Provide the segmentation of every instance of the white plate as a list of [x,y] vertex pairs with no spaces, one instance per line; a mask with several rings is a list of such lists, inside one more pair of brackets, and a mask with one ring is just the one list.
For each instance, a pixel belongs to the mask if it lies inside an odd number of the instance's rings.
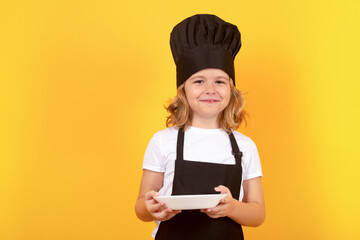
[[158,202],[162,202],[165,203],[168,208],[172,208],[174,210],[180,210],[199,209],[203,209],[210,208],[214,207],[219,204],[220,200],[226,196],[228,194],[206,194],[202,195],[182,195],[166,196],[162,196],[154,197]]

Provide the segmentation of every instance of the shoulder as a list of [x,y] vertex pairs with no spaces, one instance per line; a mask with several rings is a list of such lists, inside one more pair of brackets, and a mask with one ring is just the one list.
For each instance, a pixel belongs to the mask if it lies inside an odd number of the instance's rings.
[[248,150],[256,149],[256,145],[254,141],[249,137],[237,131],[233,131],[233,133],[239,147],[240,148]]
[[257,177],[262,176],[262,172],[260,159],[258,151],[256,146],[253,140],[249,137],[243,134],[236,131],[233,131],[234,135],[238,144],[240,150],[243,154],[242,161],[243,171],[244,169],[243,176],[243,180],[246,180]]
[[178,132],[178,129],[174,127],[170,127],[162,130],[157,131],[153,136],[153,138],[157,139],[158,140],[165,140],[171,138],[176,137]]
[[174,155],[176,149],[177,129],[171,127],[166,129],[158,131],[154,134],[149,142],[145,152],[143,163],[143,168],[146,169],[158,172],[164,172],[166,169],[166,162],[169,157],[170,156]]
[[162,147],[167,146],[170,144],[174,144],[172,143],[176,142],[177,138],[178,129],[174,127],[170,127],[162,130],[160,130],[154,133],[149,143],[150,145],[154,145],[159,148],[164,148]]

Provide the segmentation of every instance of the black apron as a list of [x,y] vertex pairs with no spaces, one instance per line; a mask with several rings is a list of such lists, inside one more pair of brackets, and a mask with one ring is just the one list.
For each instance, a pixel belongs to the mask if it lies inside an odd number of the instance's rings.
[[[177,157],[175,163],[174,177],[173,184],[172,195],[217,194],[214,188],[220,185],[224,185],[230,189],[233,198],[239,199],[242,175],[242,171],[241,162],[242,152],[240,152],[233,133],[229,134],[230,141],[232,148],[232,152],[236,161],[235,165],[222,164],[183,160],[184,135],[184,131],[181,127],[178,132],[177,147]],[[213,219],[198,210],[185,210],[166,221],[161,222],[155,238],[155,240],[218,240],[222,239],[233,240],[243,240],[243,234],[242,227],[228,217],[224,217]]]

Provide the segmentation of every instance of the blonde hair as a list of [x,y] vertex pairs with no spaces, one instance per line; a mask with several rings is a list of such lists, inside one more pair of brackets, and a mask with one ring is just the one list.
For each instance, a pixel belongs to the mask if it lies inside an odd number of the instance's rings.
[[[219,124],[220,128],[229,133],[233,130],[236,130],[244,120],[246,125],[246,119],[247,113],[244,111],[245,101],[240,91],[235,88],[232,78],[230,81],[230,88],[231,94],[229,103],[226,107],[220,114],[219,120]],[[191,126],[192,112],[187,100],[185,90],[185,82],[177,88],[177,94],[170,102],[166,109],[170,114],[167,118],[166,123],[167,127],[173,126],[180,127],[184,126],[185,128]]]

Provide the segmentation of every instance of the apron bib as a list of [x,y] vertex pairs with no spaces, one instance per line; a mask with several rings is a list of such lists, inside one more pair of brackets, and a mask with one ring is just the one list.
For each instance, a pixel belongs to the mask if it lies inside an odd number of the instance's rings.
[[[233,198],[238,199],[240,192],[242,173],[241,161],[242,153],[240,152],[233,133],[229,134],[230,141],[232,148],[232,152],[236,161],[235,165],[222,164],[183,160],[184,135],[184,131],[181,127],[178,132],[177,147],[177,157],[175,163],[174,178],[173,182],[172,195],[216,194],[214,187],[220,185],[224,185],[230,189]],[[209,217],[204,213],[199,210],[184,210],[172,218],[166,221],[161,222],[155,238],[155,240],[210,240],[218,240],[222,239],[233,240],[243,240],[243,235],[242,226],[227,217],[223,217],[215,219]]]

